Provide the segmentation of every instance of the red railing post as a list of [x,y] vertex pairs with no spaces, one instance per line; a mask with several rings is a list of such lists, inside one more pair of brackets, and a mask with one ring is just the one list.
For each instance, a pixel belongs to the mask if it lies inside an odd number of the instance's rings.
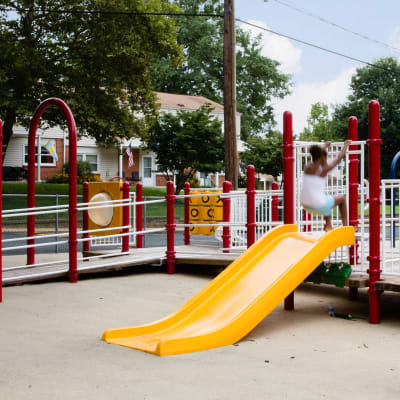
[[[294,166],[293,143],[292,114],[290,111],[285,111],[283,117],[283,143],[282,147],[283,151],[283,172],[284,194],[284,224],[295,224],[294,211]],[[293,292],[285,299],[284,306],[285,310],[294,310],[294,294]]]
[[[230,227],[228,226],[223,226],[222,240],[223,246],[223,252],[225,253],[229,253],[231,235],[230,234]],[[223,223],[229,223],[230,221],[230,215],[231,201],[230,197],[223,197]],[[228,193],[232,190],[232,183],[228,181],[224,181],[223,186],[223,193],[227,194]]]
[[[87,208],[83,211],[82,218],[83,216],[82,227],[83,231],[87,231],[89,228],[89,216],[88,212],[89,192],[89,184],[88,182],[84,182],[82,191],[83,195],[83,203],[86,203],[85,208]],[[90,248],[90,240],[84,240],[83,243],[82,248],[83,246],[83,252],[89,252]],[[89,239],[90,236],[88,232],[83,234],[83,239]]]
[[[358,189],[359,185],[358,180],[358,170],[359,160],[357,154],[349,154],[349,172],[348,181],[349,203],[349,225],[354,227],[355,232],[357,232],[359,223],[358,216]],[[353,116],[348,119],[348,138],[354,142],[358,140],[358,122],[356,117]],[[359,262],[358,251],[358,242],[356,239],[354,245],[351,245],[349,249],[349,261],[350,265],[355,265]],[[354,300],[358,299],[358,288],[350,287],[349,290],[349,299]],[[350,151],[356,151],[358,147],[357,145],[351,145],[349,148]]]
[[380,138],[380,116],[379,103],[373,99],[369,104],[369,138],[367,142],[369,147],[369,204],[369,225],[370,229],[369,252],[369,267],[368,271],[369,277],[369,309],[370,313],[369,320],[370,324],[376,324],[380,322],[380,292],[375,289],[375,282],[380,279],[380,187],[380,146],[382,142]]
[[122,187],[123,196],[122,197],[124,201],[122,208],[122,223],[124,227],[122,231],[124,235],[122,238],[122,252],[129,252],[129,237],[130,227],[129,229],[130,221],[130,205],[129,201],[130,197],[130,187],[129,183],[125,181]]
[[[2,301],[2,174],[0,174],[0,304]],[[3,146],[2,147],[3,139],[3,123],[0,119],[0,147],[1,151],[0,164],[0,171],[2,171],[2,166]]]
[[255,167],[252,165],[247,165],[247,189],[246,193],[247,197],[247,225],[246,223],[247,231],[247,249],[255,242],[256,237],[255,233],[256,233],[255,208],[255,193],[256,195],[255,186]]
[[[137,204],[136,207],[136,231],[138,232],[142,232],[143,230],[143,204]],[[136,201],[138,202],[142,202],[143,200],[143,188],[142,183],[138,182],[137,184],[136,182]],[[143,233],[139,233],[136,237],[136,247],[139,248],[143,248]]]
[[[189,217],[190,199],[189,197],[185,197],[184,202],[184,224],[187,225],[189,224]],[[190,245],[190,230],[188,226],[184,226],[184,245]],[[189,195],[190,193],[190,183],[186,182],[184,186],[184,192],[185,196]]]
[[172,181],[167,181],[167,192],[166,196],[167,208],[167,222],[166,226],[167,238],[167,249],[166,253],[167,263],[167,270],[168,274],[173,274],[175,271],[175,254],[176,254],[174,246],[174,235],[175,231],[174,214],[174,206],[175,200],[174,189],[174,185]]
[[[69,282],[77,282],[78,277],[77,268],[77,206],[77,139],[76,128],[74,118],[69,108],[61,99],[55,98],[50,98],[40,103],[34,113],[30,125],[28,140],[28,208],[35,208],[35,155],[36,133],[39,121],[44,111],[51,106],[56,106],[61,109],[66,119],[69,133],[69,224]],[[27,222],[27,232],[29,238],[35,235],[35,215],[29,215]],[[27,249],[27,264],[34,264],[35,252],[34,247]],[[29,239],[28,244],[34,244],[34,239]]]
[[[279,199],[278,195],[274,194],[272,196],[271,209],[272,207],[271,214],[271,218],[272,222],[277,222],[279,219]],[[275,191],[279,189],[279,187],[278,182],[274,181],[271,186],[272,190]],[[272,227],[274,226],[273,224]]]

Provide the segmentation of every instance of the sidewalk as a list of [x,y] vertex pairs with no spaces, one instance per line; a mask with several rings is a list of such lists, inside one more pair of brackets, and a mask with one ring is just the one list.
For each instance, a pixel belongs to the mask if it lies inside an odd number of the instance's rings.
[[[196,353],[160,358],[153,355],[105,343],[100,339],[104,329],[148,323],[161,318],[177,309],[209,282],[213,276],[186,272],[169,275],[148,268],[134,274],[82,280],[76,284],[59,282],[3,288],[3,302],[0,306],[0,388],[1,398],[13,400],[80,399],[85,400],[120,399],[203,399],[305,399],[398,399],[400,395],[400,359],[397,352],[400,338],[399,295],[391,293],[382,295],[383,322],[379,325],[369,325],[367,321],[368,303],[366,293],[362,291],[360,302],[347,301],[347,290],[309,284],[301,286],[295,293],[296,311],[288,312],[279,307],[238,344]],[[336,312],[349,313],[359,318],[354,321],[328,317],[328,304],[333,304]]]

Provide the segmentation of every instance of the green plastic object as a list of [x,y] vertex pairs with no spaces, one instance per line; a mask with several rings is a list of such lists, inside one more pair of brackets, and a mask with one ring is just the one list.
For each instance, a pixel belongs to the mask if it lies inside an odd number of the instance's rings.
[[351,266],[345,263],[331,263],[327,264],[322,262],[305,280],[307,282],[312,282],[318,284],[323,283],[330,284],[334,285],[338,287],[344,287],[345,282],[349,277],[352,271]]

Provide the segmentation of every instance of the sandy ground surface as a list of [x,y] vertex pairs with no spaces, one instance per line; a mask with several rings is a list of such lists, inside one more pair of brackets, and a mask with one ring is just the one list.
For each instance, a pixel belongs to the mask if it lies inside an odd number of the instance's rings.
[[[383,316],[381,325],[369,325],[367,321],[368,302],[364,291],[359,302],[348,302],[346,290],[309,284],[301,286],[295,293],[296,310],[292,312],[284,311],[281,305],[238,344],[196,353],[161,358],[153,355],[105,343],[100,338],[105,329],[146,323],[158,319],[175,310],[211,280],[211,275],[186,272],[169,275],[156,271],[148,272],[141,271],[133,274],[111,275],[82,280],[75,285],[64,281],[4,288],[0,314],[0,398],[9,400],[28,399],[97,399],[342,399],[400,399],[400,295],[385,293],[382,297]],[[327,311],[330,302],[337,312],[350,313],[359,318],[352,320],[329,317]]]

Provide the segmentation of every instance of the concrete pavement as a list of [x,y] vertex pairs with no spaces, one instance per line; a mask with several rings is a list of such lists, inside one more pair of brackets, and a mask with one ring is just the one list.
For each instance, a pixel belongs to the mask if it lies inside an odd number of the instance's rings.
[[[238,344],[196,353],[161,358],[153,355],[105,343],[101,339],[102,332],[108,328],[136,325],[154,321],[173,311],[189,299],[212,279],[211,275],[186,272],[170,275],[154,270],[143,270],[127,275],[113,275],[82,280],[76,284],[63,282],[7,287],[3,289],[3,302],[0,307],[0,398],[9,400],[104,399],[322,399],[398,399],[400,395],[400,358],[398,354],[400,339],[400,295],[390,293],[382,296],[383,321],[380,325],[369,325],[367,321],[368,303],[366,293],[362,291],[359,303],[347,301],[347,290],[309,284],[301,286],[295,293],[296,311],[288,312],[279,307],[252,332]],[[328,317],[328,304],[332,304],[337,312],[350,313],[358,317],[355,321]]]

